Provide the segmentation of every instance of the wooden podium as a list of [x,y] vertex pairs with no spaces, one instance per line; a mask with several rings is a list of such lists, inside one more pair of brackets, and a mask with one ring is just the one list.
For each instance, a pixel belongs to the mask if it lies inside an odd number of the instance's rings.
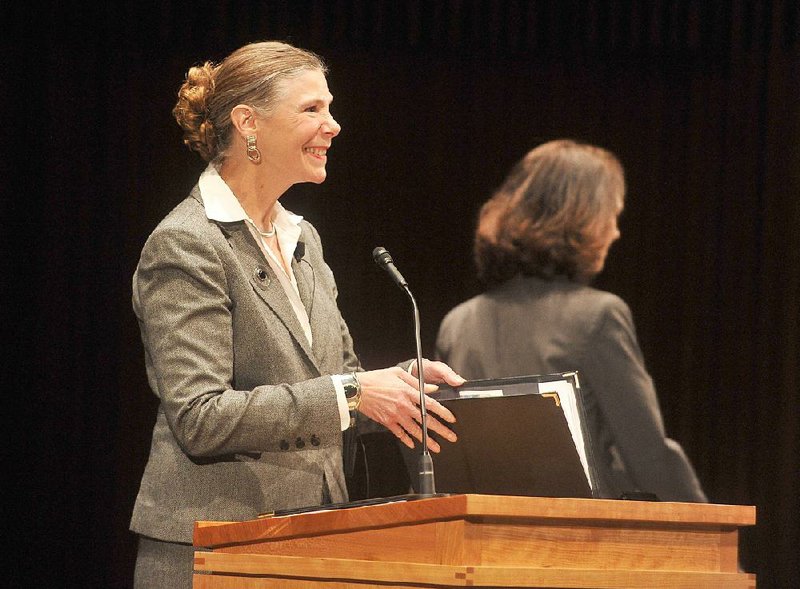
[[738,527],[755,525],[755,508],[751,506],[478,495],[457,495],[231,523],[196,522],[195,535],[194,589],[245,588],[326,589],[484,587],[679,589],[717,588],[722,589],[755,588],[755,575],[738,571]]

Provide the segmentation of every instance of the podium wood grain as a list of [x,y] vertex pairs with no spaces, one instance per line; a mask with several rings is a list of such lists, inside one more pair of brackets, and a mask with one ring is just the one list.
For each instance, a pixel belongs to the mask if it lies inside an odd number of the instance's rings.
[[704,587],[755,588],[755,576],[738,571],[738,528],[755,524],[755,508],[747,506],[471,495],[454,496],[231,523],[196,522],[194,544],[214,551],[195,553],[195,588],[242,587],[406,587],[516,587],[693,588]]

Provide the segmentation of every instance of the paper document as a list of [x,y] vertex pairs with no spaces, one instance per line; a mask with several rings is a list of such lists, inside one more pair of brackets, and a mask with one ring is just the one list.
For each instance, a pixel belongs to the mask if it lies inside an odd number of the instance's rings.
[[538,383],[539,394],[551,393],[555,393],[559,396],[561,407],[563,411],[582,465],[586,476],[587,481],[592,488],[592,480],[589,473],[589,467],[588,462],[575,391],[571,383],[565,380],[559,381],[542,382]]
[[502,389],[482,390],[463,390],[459,389],[458,393],[460,398],[472,398],[495,397],[500,397],[504,395],[503,391]]

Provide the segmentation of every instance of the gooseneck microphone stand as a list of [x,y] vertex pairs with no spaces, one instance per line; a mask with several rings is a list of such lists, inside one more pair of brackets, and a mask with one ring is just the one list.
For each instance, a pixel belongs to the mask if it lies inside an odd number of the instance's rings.
[[423,363],[421,349],[421,325],[419,310],[415,298],[406,284],[404,289],[411,301],[413,308],[417,357],[417,365],[421,418],[420,422],[422,433],[422,450],[419,465],[419,485],[418,494],[425,496],[431,496],[436,495],[433,465],[433,461],[427,446],[428,435],[427,426],[427,410],[425,405]]
[[411,301],[413,309],[417,358],[418,385],[419,389],[420,422],[422,433],[422,446],[419,464],[419,480],[417,494],[423,497],[431,497],[436,495],[433,464],[432,458],[428,449],[427,410],[425,405],[424,380],[421,339],[421,324],[418,306],[414,297],[406,281],[394,265],[392,258],[388,251],[381,247],[373,249],[373,258],[377,265],[383,268],[392,278],[395,283],[407,294]]

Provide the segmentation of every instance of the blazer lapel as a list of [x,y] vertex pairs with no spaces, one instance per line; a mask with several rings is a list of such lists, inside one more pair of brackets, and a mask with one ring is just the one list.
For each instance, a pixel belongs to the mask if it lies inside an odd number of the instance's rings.
[[[300,297],[306,309],[310,320],[312,314],[315,280],[313,269],[309,263],[303,260],[301,255],[299,259],[292,257],[292,267],[298,287]],[[298,246],[304,251],[305,247],[301,240]]]
[[292,266],[298,286],[300,297],[306,309],[311,329],[314,335],[312,349],[315,350],[315,358],[322,360],[324,353],[324,334],[313,313],[314,302],[316,294],[316,279],[313,266],[307,261],[302,258],[298,261],[295,257],[292,262]]
[[[284,325],[303,350],[319,371],[319,365],[288,298],[278,278],[248,229],[243,222],[227,223],[217,222],[228,240],[243,269],[247,274],[254,290]],[[304,296],[298,278],[298,285],[304,305],[309,309],[309,303]],[[270,321],[271,317],[265,316],[265,320]],[[293,261],[293,268],[297,267],[297,263]]]

